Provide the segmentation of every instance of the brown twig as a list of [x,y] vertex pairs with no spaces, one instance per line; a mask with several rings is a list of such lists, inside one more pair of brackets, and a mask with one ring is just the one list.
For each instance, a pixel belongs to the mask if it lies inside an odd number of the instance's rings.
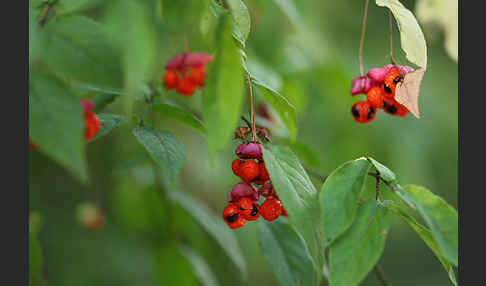
[[395,61],[393,55],[393,33],[392,18],[392,14],[390,10],[388,10],[389,17],[390,35],[390,56],[391,62],[394,66],[395,65]]
[[365,0],[365,5],[363,18],[361,36],[360,40],[359,55],[360,73],[362,77],[364,76],[363,57],[362,55],[363,51],[364,40],[366,28],[367,17],[367,13],[369,0]]
[[250,118],[252,133],[252,142],[257,142],[256,125],[255,126],[254,106],[253,93],[251,79],[249,74],[247,74],[248,81],[250,94]]

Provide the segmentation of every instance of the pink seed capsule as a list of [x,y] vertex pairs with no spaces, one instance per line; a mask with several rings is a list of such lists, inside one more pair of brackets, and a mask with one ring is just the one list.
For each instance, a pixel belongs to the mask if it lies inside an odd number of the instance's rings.
[[94,103],[93,105],[92,101],[91,101],[87,99],[81,98],[80,100],[82,107],[83,111],[85,114],[89,112],[94,108]]
[[262,154],[260,145],[256,143],[252,142],[251,142],[247,144],[240,144],[235,151],[235,154],[239,157],[243,159],[257,159],[261,160],[262,158]]
[[373,81],[369,78],[365,76],[364,77],[358,76],[352,80],[352,83],[350,92],[352,96],[357,94],[369,92],[367,91],[372,88],[374,85]]
[[190,52],[192,53],[188,53],[184,59],[184,66],[187,67],[198,67],[206,65],[207,63],[211,61],[212,57],[210,54],[202,52]]
[[259,194],[256,188],[250,184],[249,184],[245,182],[240,182],[233,186],[233,187],[228,194],[228,202],[237,203],[240,198],[245,197],[249,198],[254,201],[258,201],[259,199]]

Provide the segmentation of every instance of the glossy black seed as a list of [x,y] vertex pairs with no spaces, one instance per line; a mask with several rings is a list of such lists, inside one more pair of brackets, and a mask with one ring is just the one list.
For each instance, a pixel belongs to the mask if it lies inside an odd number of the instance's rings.
[[403,76],[400,76],[396,77],[393,81],[396,85],[397,83],[402,81],[403,80]]
[[353,105],[352,109],[352,113],[353,117],[358,118],[359,118],[360,115],[358,109],[357,111],[356,105]]
[[390,93],[393,91],[389,88],[391,87],[389,87],[385,84],[384,83],[384,88],[385,92]]
[[389,113],[394,114],[398,111],[397,110],[395,106],[391,105],[387,107],[386,108],[386,109]]
[[372,107],[369,107],[368,111],[367,120],[371,119],[373,116],[375,111],[374,110]]
[[389,106],[386,101],[383,101],[383,105],[385,109],[389,107]]
[[257,206],[256,208],[255,204],[253,204],[253,207],[251,212],[250,215],[253,216],[257,215],[258,211]]
[[234,214],[226,216],[227,221],[231,223],[236,221],[238,218],[238,214]]

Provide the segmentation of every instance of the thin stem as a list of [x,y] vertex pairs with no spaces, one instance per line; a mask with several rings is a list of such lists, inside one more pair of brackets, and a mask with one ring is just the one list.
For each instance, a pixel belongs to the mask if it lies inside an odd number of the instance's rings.
[[379,192],[380,178],[378,177],[376,177],[376,198],[375,198],[378,202],[379,196]]
[[393,55],[393,29],[392,22],[393,24],[392,18],[392,14],[390,10],[388,10],[389,17],[390,35],[390,56],[391,62],[394,66],[395,65],[395,61]]
[[250,118],[252,133],[252,142],[256,142],[257,140],[256,128],[254,114],[254,104],[252,86],[251,79],[249,74],[247,74],[248,81],[250,93]]
[[361,35],[359,51],[359,59],[360,69],[360,73],[362,77],[364,76],[363,59],[363,49],[365,33],[366,29],[367,13],[369,0],[365,0],[365,5],[363,18]]
[[184,34],[184,50],[185,52],[189,52],[188,41],[186,34]]
[[391,283],[386,279],[384,271],[381,265],[377,263],[374,268],[374,271],[378,279],[383,284],[381,285],[387,286],[391,286]]

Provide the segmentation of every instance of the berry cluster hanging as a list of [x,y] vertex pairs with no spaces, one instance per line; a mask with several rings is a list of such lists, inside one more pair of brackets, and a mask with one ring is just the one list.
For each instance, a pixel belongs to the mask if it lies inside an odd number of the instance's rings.
[[172,89],[176,88],[177,92],[185,96],[192,96],[197,87],[201,88],[203,86],[205,75],[205,65],[213,59],[210,54],[202,52],[183,52],[185,53],[178,54],[169,59],[165,67],[166,71],[163,76],[163,79],[166,89]]
[[403,81],[404,77],[407,73],[412,72],[414,69],[408,66],[404,66],[388,64],[382,67],[370,69],[364,76],[358,76],[353,79],[350,91],[352,96],[362,93],[366,95],[367,100],[358,101],[352,105],[351,112],[354,119],[360,123],[366,123],[372,121],[376,116],[377,109],[384,109],[385,112],[394,116],[403,116],[407,115],[409,111],[406,107],[395,100],[395,89],[397,84]]
[[[270,180],[265,164],[262,157],[261,146],[257,142],[241,143],[234,152],[240,159],[235,159],[232,163],[232,172],[243,180],[238,183],[232,188],[228,194],[228,205],[224,208],[222,216],[225,222],[232,228],[239,228],[246,224],[247,221],[257,220],[260,216],[267,221],[273,221],[281,215],[287,216],[287,212],[283,207]],[[264,196],[264,201],[261,205],[257,204],[260,200],[260,196]]]
[[[99,130],[100,126],[100,122],[98,117],[95,113],[91,111],[94,107],[94,104],[89,100],[83,98],[79,100],[83,110],[84,132],[84,141],[88,141],[96,135]],[[29,138],[29,147],[33,149],[39,149],[39,146],[35,143]]]

